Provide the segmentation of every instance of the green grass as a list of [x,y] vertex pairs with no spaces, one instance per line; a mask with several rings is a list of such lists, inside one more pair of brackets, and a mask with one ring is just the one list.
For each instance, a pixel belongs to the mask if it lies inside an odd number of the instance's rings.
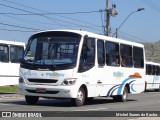
[[0,93],[17,93],[18,91],[18,86],[0,86]]

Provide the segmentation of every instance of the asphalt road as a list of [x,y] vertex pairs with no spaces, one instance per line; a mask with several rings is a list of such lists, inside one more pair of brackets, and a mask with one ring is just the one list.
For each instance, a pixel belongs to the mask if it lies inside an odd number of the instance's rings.
[[[1,99],[0,100],[0,111],[16,111],[20,112],[25,111],[35,111],[39,112],[44,111],[55,111],[51,113],[52,115],[57,113],[61,116],[59,117],[54,117],[54,120],[60,120],[64,118],[66,119],[64,120],[78,119],[78,120],[82,119],[81,117],[66,117],[66,113],[68,112],[69,113],[73,112],[75,114],[79,114],[78,116],[82,115],[84,120],[88,120],[90,119],[95,120],[99,119],[110,120],[116,120],[114,119],[121,120],[150,120],[154,118],[152,117],[148,117],[150,118],[140,116],[138,117],[136,116],[124,117],[124,114],[122,116],[113,118],[114,117],[96,117],[95,118],[96,114],[104,114],[106,111],[106,116],[111,111],[115,111],[118,113],[125,113],[128,112],[128,114],[133,113],[134,115],[133,111],[141,111],[147,114],[143,111],[160,111],[160,92],[146,92],[148,93],[144,93],[133,95],[129,95],[128,101],[123,103],[124,102],[114,102],[113,103],[112,98],[96,98],[90,103],[81,107],[75,107],[70,104],[72,102],[69,100],[61,100],[49,99],[45,99],[41,98],[37,104],[38,105],[28,105],[25,101],[24,97],[5,97]],[[83,113],[92,114],[93,114],[94,117],[89,117],[83,114]],[[160,118],[156,117],[153,119],[156,120],[160,119]],[[77,113],[80,112],[81,110],[81,114]],[[94,112],[90,113],[90,111]],[[47,119],[51,119],[53,118],[49,118]]]

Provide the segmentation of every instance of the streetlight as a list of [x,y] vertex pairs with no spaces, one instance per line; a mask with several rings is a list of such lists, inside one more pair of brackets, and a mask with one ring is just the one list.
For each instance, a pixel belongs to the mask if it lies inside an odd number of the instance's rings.
[[116,27],[116,32],[114,33],[112,37],[116,34],[116,39],[117,37],[118,31],[126,21],[131,15],[137,12],[145,10],[144,8],[138,8],[137,10],[129,14],[125,20],[123,22],[117,29]]

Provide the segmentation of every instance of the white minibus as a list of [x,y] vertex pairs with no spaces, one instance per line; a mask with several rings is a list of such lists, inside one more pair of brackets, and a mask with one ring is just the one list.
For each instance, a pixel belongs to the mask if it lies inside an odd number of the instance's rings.
[[105,36],[79,30],[51,30],[49,31],[43,31],[35,34],[30,37],[20,66],[19,91],[21,95],[24,95],[27,103],[30,104],[37,104],[39,97],[50,98],[70,98],[76,106],[81,106],[86,102],[94,98],[99,96],[108,97],[108,96],[113,97],[113,100],[125,102],[127,99],[128,93],[134,94],[143,92],[145,87],[145,83],[144,79],[145,73],[145,62],[144,45],[137,43]]

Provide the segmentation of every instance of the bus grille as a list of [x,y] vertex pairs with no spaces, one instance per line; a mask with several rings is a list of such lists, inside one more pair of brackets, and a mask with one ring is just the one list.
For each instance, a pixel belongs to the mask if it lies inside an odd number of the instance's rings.
[[60,92],[58,91],[52,91],[40,92],[36,92],[36,90],[32,90],[26,89],[27,92],[34,93],[47,94],[56,94]]
[[59,80],[53,79],[28,79],[29,82],[40,83],[55,83]]

